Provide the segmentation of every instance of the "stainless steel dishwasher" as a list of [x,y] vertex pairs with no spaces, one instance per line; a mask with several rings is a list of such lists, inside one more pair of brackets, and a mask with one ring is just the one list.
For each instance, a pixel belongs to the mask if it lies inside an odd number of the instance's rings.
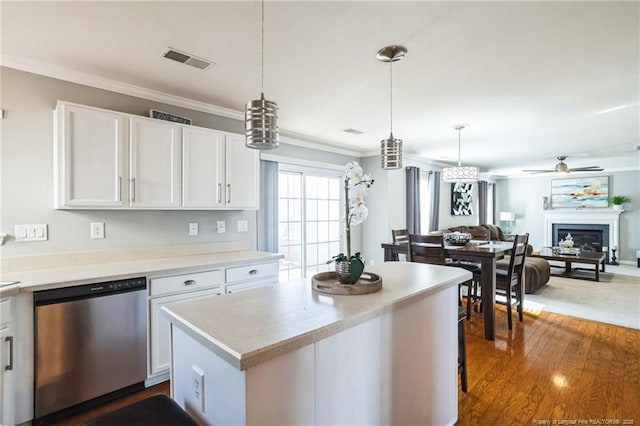
[[74,414],[92,406],[144,388],[146,376],[146,333],[147,325],[146,302],[146,277],[77,286],[34,292],[35,319],[35,376],[34,415],[36,424],[45,424]]

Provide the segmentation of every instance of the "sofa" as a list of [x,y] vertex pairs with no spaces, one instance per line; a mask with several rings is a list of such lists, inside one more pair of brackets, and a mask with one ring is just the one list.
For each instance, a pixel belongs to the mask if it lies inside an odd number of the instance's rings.
[[[533,250],[532,246],[528,245],[527,256],[525,259],[525,294],[531,294],[536,292],[548,283],[550,276],[550,265],[546,259],[529,257]],[[475,225],[471,226],[459,226],[431,232],[429,234],[440,235],[447,232],[462,232],[471,234],[473,239],[487,239],[495,241],[509,241],[509,238],[505,236],[500,227],[495,225]],[[497,261],[496,264],[497,269],[507,270],[509,265],[510,258],[507,255],[505,258]]]

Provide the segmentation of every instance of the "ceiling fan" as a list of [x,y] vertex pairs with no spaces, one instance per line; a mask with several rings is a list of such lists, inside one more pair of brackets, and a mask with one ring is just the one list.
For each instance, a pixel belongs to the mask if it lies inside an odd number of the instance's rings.
[[561,162],[556,164],[554,169],[539,169],[523,170],[523,172],[538,173],[556,172],[557,173],[582,172],[599,171],[603,171],[604,169],[598,166],[589,166],[585,167],[569,168],[567,164],[563,161],[568,157],[564,156],[560,156],[556,158]]

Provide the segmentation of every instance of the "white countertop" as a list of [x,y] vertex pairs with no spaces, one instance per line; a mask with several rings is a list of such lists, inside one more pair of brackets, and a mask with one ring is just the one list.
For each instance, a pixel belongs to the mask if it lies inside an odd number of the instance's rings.
[[282,255],[250,250],[237,250],[220,252],[177,255],[144,259],[108,261],[100,263],[69,265],[39,269],[3,272],[1,281],[19,281],[19,284],[0,288],[0,297],[13,295],[18,292],[28,292],[67,286],[86,284],[145,276],[152,276],[184,273],[212,267],[239,265],[250,263],[274,261],[282,257]]
[[223,298],[211,297],[171,304],[162,308],[163,315],[193,338],[240,370],[244,370],[355,326],[386,312],[450,286],[455,286],[472,278],[471,273],[461,268],[457,268],[406,262],[388,262],[368,267],[367,271],[381,275],[384,287],[378,292],[365,295],[350,296],[331,295],[314,292],[308,279],[250,290],[227,295]]

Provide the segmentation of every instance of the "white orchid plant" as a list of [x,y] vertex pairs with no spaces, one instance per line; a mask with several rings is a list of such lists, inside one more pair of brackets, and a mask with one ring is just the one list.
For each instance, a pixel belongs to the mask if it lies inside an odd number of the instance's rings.
[[[333,257],[328,263],[334,261],[348,261],[352,259],[351,252],[351,227],[360,224],[365,221],[368,215],[368,210],[365,205],[364,200],[374,182],[370,175],[364,173],[362,168],[357,161],[352,161],[347,164],[345,168],[344,190],[345,196],[345,213],[343,219],[345,225],[346,241],[346,255],[341,253]],[[360,253],[358,252],[352,257],[360,259]]]

